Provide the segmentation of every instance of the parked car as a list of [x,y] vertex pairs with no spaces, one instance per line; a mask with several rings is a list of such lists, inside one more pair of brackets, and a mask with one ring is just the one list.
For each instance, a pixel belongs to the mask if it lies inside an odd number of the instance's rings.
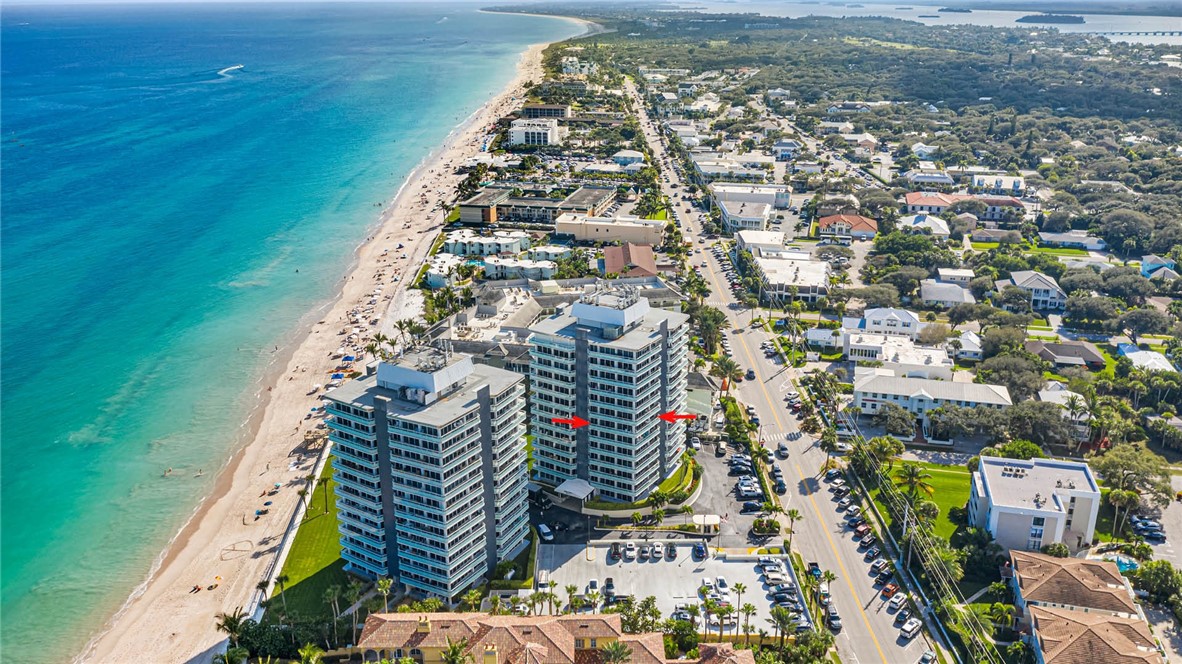
[[913,617],[906,621],[906,622],[901,629],[902,636],[906,639],[910,639],[915,637],[919,632],[922,626],[922,622],[917,618]]
[[632,542],[627,542],[624,548],[624,554],[623,556],[625,560],[632,560],[636,558],[637,552],[637,548],[636,544]]
[[892,582],[893,578],[893,572],[889,570],[885,570],[877,574],[875,578],[875,585],[884,585]]
[[708,550],[705,544],[700,542],[694,544],[692,554],[694,558],[699,559],[706,559],[708,556]]
[[874,560],[879,557],[881,553],[880,549],[876,545],[867,550],[864,556],[865,561],[870,561]]
[[887,560],[879,559],[871,564],[871,572],[877,574],[882,572],[887,569],[889,564]]
[[876,536],[872,533],[867,533],[859,542],[860,547],[866,547],[870,546],[876,542]]
[[889,603],[890,608],[895,609],[902,608],[906,604],[908,597],[906,593],[902,593],[900,592],[891,597]]
[[842,625],[840,616],[834,604],[830,603],[827,608],[827,621],[830,628],[834,631],[840,631]]
[[783,479],[778,479],[775,484],[774,489],[776,493],[783,494],[787,492],[787,486]]
[[897,624],[904,623],[911,618],[911,611],[905,608],[898,611],[895,617],[895,623]]
[[881,593],[882,597],[889,599],[895,595],[899,590],[898,584],[894,583],[888,583],[882,588]]
[[609,598],[616,596],[616,590],[613,579],[612,577],[607,577],[604,582],[603,591],[604,597]]
[[545,524],[539,524],[537,527],[538,536],[539,535],[543,542],[552,542],[554,539],[554,532]]
[[609,550],[609,560],[614,561],[619,560],[622,556],[622,548],[618,542],[613,542]]
[[669,560],[675,560],[677,557],[677,548],[673,543],[668,543],[665,547],[665,557]]

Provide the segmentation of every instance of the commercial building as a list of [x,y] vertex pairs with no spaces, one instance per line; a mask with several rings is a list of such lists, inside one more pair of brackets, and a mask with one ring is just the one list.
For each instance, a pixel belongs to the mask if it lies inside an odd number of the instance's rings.
[[[530,419],[533,436],[534,472],[537,480],[583,498],[594,492],[607,501],[634,502],[644,498],[678,467],[685,442],[685,424],[665,422],[656,416],[669,411],[683,412],[686,402],[689,320],[683,313],[653,309],[637,289],[619,284],[597,285],[569,306],[557,306],[554,314],[531,325]],[[573,430],[568,424],[554,422],[553,418],[568,418],[577,415],[591,424]]]
[[509,145],[516,146],[520,145],[531,146],[549,146],[561,144],[564,131],[555,117],[540,117],[538,118],[523,118],[511,122],[508,134]]
[[828,294],[830,267],[828,263],[816,260],[805,253],[785,252],[777,256],[764,255],[755,257],[754,261],[762,286],[762,294],[764,299],[774,302],[789,302],[795,299],[812,302]]
[[718,207],[721,213],[721,219],[723,227],[726,231],[733,233],[741,230],[749,230],[762,231],[767,229],[772,211],[771,205],[760,203],[729,201],[717,201]]
[[755,257],[779,255],[785,251],[785,233],[776,231],[764,231],[742,230],[735,234],[737,250],[748,251]]
[[504,222],[512,222],[542,224],[553,224],[560,215],[567,213],[590,215],[599,215],[608,208],[615,199],[616,193],[615,188],[582,186],[563,198],[553,198],[542,196],[512,196],[512,189],[490,187],[481,190],[471,197],[459,203],[460,222],[467,224],[490,224]]
[[745,230],[765,230],[773,209],[786,209],[791,206],[791,188],[785,185],[756,185],[732,182],[714,182],[708,187],[713,204],[718,207],[722,215],[724,227],[732,231]]
[[569,236],[576,242],[622,242],[657,246],[663,242],[664,229],[668,222],[662,220],[646,219],[630,215],[610,217],[577,213],[566,213],[555,219],[555,235]]
[[[594,664],[603,661],[602,650],[611,643],[622,643],[630,650],[630,664],[666,664],[663,635],[658,632],[631,634],[624,632],[620,614],[581,614],[550,616],[493,615],[482,613],[376,613],[368,616],[356,647],[328,653],[330,657],[338,654],[357,656],[368,663],[380,660],[400,661],[407,657],[421,664],[445,664],[444,651],[455,644],[464,643],[464,656],[473,664]],[[753,651],[736,649],[730,644],[702,644],[698,647],[699,659],[681,660],[687,664],[754,664]]]
[[417,348],[392,361],[383,361],[368,367],[366,376],[346,383],[325,395],[329,437],[334,447],[334,479],[339,518],[341,553],[347,571],[369,578],[389,577],[412,593],[453,599],[491,573],[497,562],[514,557],[528,542],[524,432],[525,389],[523,375],[474,363],[470,356],[432,348]]
[[857,406],[863,414],[874,415],[888,402],[901,407],[916,416],[918,420],[926,421],[928,411],[946,406],[973,407],[979,406],[1001,408],[1012,405],[1007,388],[999,385],[955,382],[943,380],[903,377],[876,372],[871,372],[855,379],[853,405]]
[[1101,497],[1097,483],[1088,465],[1080,462],[1048,459],[1017,460],[982,456],[977,471],[971,475],[971,490],[968,509],[969,522],[990,532],[1001,547],[1025,551],[1036,551],[1044,545],[1060,542],[1075,550],[1092,543]]

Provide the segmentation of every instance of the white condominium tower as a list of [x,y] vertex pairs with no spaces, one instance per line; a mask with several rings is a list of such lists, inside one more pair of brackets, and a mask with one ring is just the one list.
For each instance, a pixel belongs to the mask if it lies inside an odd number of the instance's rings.
[[527,541],[528,527],[526,458],[523,443],[525,412],[524,376],[472,362],[471,356],[422,347],[368,369],[366,376],[347,383],[325,395],[331,441],[333,445],[341,550],[348,571],[372,578],[386,576],[417,593],[452,599],[492,571],[498,561],[515,556]]
[[[648,301],[630,286],[600,286],[567,307],[559,307],[555,313],[531,326],[530,414],[535,476],[542,482],[556,486],[574,478],[588,482],[602,499],[631,503],[644,498],[678,467],[685,443],[685,426],[681,422],[670,424],[657,417],[667,411],[683,411],[686,404],[688,315],[650,308]],[[551,420],[576,416],[588,420],[591,425],[575,428]]]

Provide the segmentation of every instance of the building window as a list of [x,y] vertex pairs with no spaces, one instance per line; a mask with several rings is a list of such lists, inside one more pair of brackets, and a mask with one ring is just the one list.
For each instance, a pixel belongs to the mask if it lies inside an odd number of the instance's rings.
[[592,649],[596,649],[597,647],[597,639],[593,638],[591,639],[590,640],[590,648]]

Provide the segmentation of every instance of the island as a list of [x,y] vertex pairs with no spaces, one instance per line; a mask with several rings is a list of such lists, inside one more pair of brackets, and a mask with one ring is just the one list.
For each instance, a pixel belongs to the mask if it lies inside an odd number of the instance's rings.
[[972,10],[967,8],[958,8],[944,7],[946,8],[941,8],[937,11],[941,13],[966,13],[964,14],[972,13]]
[[1081,24],[1085,23],[1085,19],[1081,16],[1061,14],[1041,14],[1037,15],[1029,15],[1016,19],[1016,22],[1023,23],[1039,23],[1062,24]]

